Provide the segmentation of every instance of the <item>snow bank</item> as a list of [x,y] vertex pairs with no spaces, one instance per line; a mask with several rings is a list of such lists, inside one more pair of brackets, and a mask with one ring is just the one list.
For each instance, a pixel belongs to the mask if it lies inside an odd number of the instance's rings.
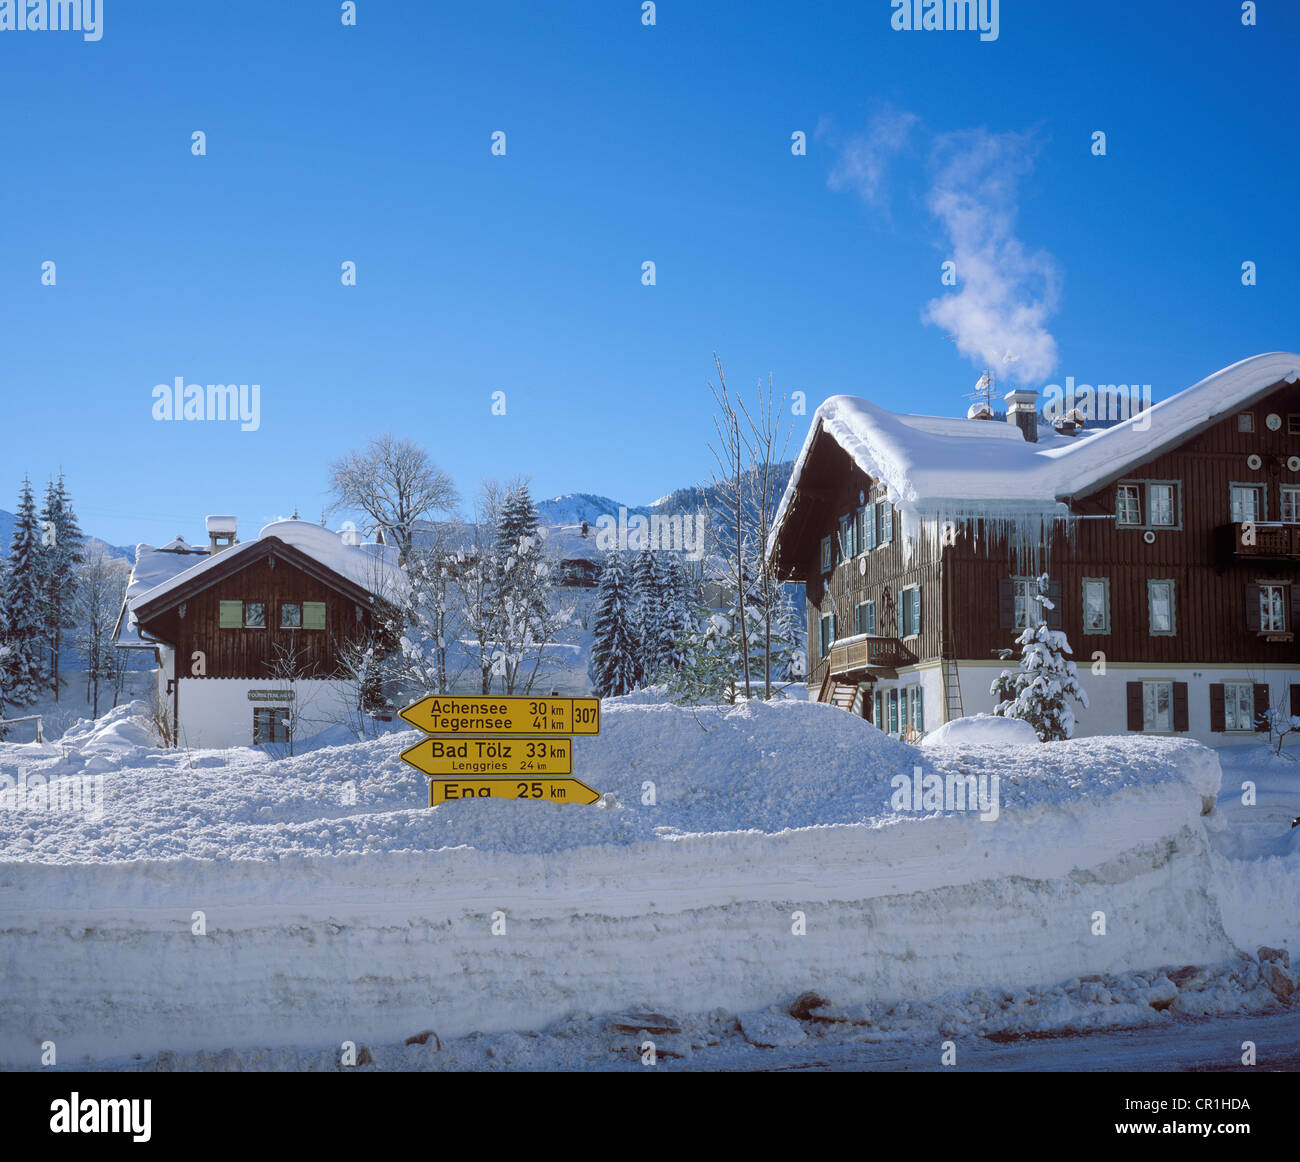
[[958,746],[1024,746],[1036,744],[1039,740],[1033,727],[1023,720],[986,714],[978,714],[949,721],[925,735],[921,742],[921,747]]
[[[430,1026],[453,1038],[473,1031],[540,1028],[575,1011],[613,1011],[638,998],[686,1011],[753,1011],[811,987],[845,1005],[929,998],[955,989],[1004,988],[1175,964],[1217,964],[1234,955],[1214,894],[1203,807],[1220,783],[1214,752],[1182,740],[1120,738],[964,751],[913,748],[830,706],[805,702],[690,708],[608,701],[600,737],[575,740],[575,775],[615,799],[612,808],[482,799],[426,808],[424,779],[397,758],[413,732],[275,761],[250,750],[190,754],[154,751],[106,775],[102,816],[0,811],[0,941],[10,1001],[0,1013],[0,1062],[32,1062],[42,1039],[56,1039],[63,1061],[138,1052],[393,1038]],[[999,809],[994,820],[950,805],[913,811],[899,805],[899,787],[923,777],[997,779]],[[1106,936],[1093,935],[1098,912],[1106,916]]]

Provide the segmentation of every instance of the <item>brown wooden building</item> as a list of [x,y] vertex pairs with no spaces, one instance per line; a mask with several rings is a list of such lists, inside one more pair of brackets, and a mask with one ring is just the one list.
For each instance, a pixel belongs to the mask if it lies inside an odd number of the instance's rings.
[[340,535],[304,521],[283,521],[267,526],[255,540],[237,543],[232,522],[227,533],[213,533],[210,519],[211,550],[199,562],[129,599],[126,616],[138,641],[153,646],[159,658],[159,697],[169,703],[178,743],[210,747],[289,742],[290,734],[305,735],[346,719],[373,690],[366,690],[344,658],[355,645],[381,644],[401,576],[386,546],[348,544]]
[[1038,424],[1033,393],[1009,392],[1009,421],[901,416],[840,396],[819,408],[786,493],[769,550],[782,578],[805,582],[809,609],[810,687],[816,696],[867,716],[892,734],[922,733],[953,717],[992,710],[991,681],[1018,661],[999,657],[1037,610],[1035,575],[1050,574],[1048,625],[1066,632],[1090,705],[1076,710],[1079,735],[1136,731],[1190,735],[1215,744],[1255,737],[1270,707],[1300,712],[1300,575],[1300,356],[1272,354],[1243,361],[1105,431]]

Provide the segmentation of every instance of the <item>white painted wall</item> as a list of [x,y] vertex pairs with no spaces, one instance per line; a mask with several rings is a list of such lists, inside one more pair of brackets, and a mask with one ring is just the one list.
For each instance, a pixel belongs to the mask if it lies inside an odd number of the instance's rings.
[[[288,704],[280,701],[249,701],[249,691],[284,690],[288,683],[271,679],[183,678],[179,682],[179,741],[182,746],[201,748],[218,748],[253,745],[253,708]],[[353,688],[344,681],[311,679],[292,683],[299,717],[294,738],[301,740],[327,727],[347,720]]]

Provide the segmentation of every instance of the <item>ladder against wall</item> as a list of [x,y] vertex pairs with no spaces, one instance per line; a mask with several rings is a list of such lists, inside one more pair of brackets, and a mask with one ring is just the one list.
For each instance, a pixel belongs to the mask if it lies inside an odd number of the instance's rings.
[[956,659],[945,659],[943,663],[945,690],[946,720],[950,721],[964,716],[959,674]]

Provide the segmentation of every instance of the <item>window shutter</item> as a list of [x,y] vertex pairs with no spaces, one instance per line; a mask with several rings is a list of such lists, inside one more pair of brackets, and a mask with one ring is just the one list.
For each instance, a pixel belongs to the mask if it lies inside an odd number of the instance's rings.
[[1293,633],[1297,625],[1300,625],[1300,584],[1292,583],[1290,587],[1290,617],[1287,629]]
[[912,633],[919,634],[921,627],[921,616],[920,587],[918,586],[911,590],[911,604],[912,608],[910,629]]
[[1063,628],[1062,618],[1063,614],[1062,605],[1062,586],[1060,581],[1052,580],[1048,582],[1047,597],[1053,604],[1053,608],[1046,611],[1046,622],[1049,629],[1058,630]]
[[1300,715],[1300,685],[1292,684],[1290,687],[1290,704],[1289,713],[1293,716]]
[[914,696],[914,703],[915,725],[918,731],[924,730],[923,696],[922,687],[918,685],[915,689]]
[[893,509],[892,504],[887,501],[884,504],[884,526],[885,534],[883,538],[884,542],[890,542],[893,538]]
[[905,636],[905,603],[907,596],[905,591],[899,590],[897,595],[896,610],[897,635],[900,639]]
[[1014,628],[1014,588],[1012,578],[998,578],[998,602],[999,624],[1001,628]]
[[323,630],[326,628],[326,606],[324,602],[305,602],[302,607],[303,611],[302,616],[303,628]]
[[1209,687],[1210,713],[1210,728],[1212,732],[1222,732],[1226,731],[1225,690],[1222,684],[1212,683]]
[[1248,583],[1245,587],[1245,621],[1247,630],[1258,632],[1260,628],[1260,590],[1258,584]]
[[1254,712],[1257,732],[1269,732],[1268,718],[1270,707],[1270,694],[1268,684],[1255,684],[1253,688]]
[[1175,732],[1185,732],[1189,731],[1188,684],[1184,682],[1173,682],[1172,687],[1172,706],[1173,726]]
[[1127,720],[1127,727],[1129,731],[1143,731],[1143,717],[1142,686],[1141,682],[1126,682]]
[[865,632],[872,634],[876,634],[875,602],[870,601],[866,603],[866,628]]
[[243,601],[225,601],[219,602],[219,628],[241,628],[243,624]]
[[874,505],[869,505],[863,510],[864,514],[863,523],[865,535],[864,540],[864,548],[869,550],[874,548],[876,544],[876,532],[875,509]]

